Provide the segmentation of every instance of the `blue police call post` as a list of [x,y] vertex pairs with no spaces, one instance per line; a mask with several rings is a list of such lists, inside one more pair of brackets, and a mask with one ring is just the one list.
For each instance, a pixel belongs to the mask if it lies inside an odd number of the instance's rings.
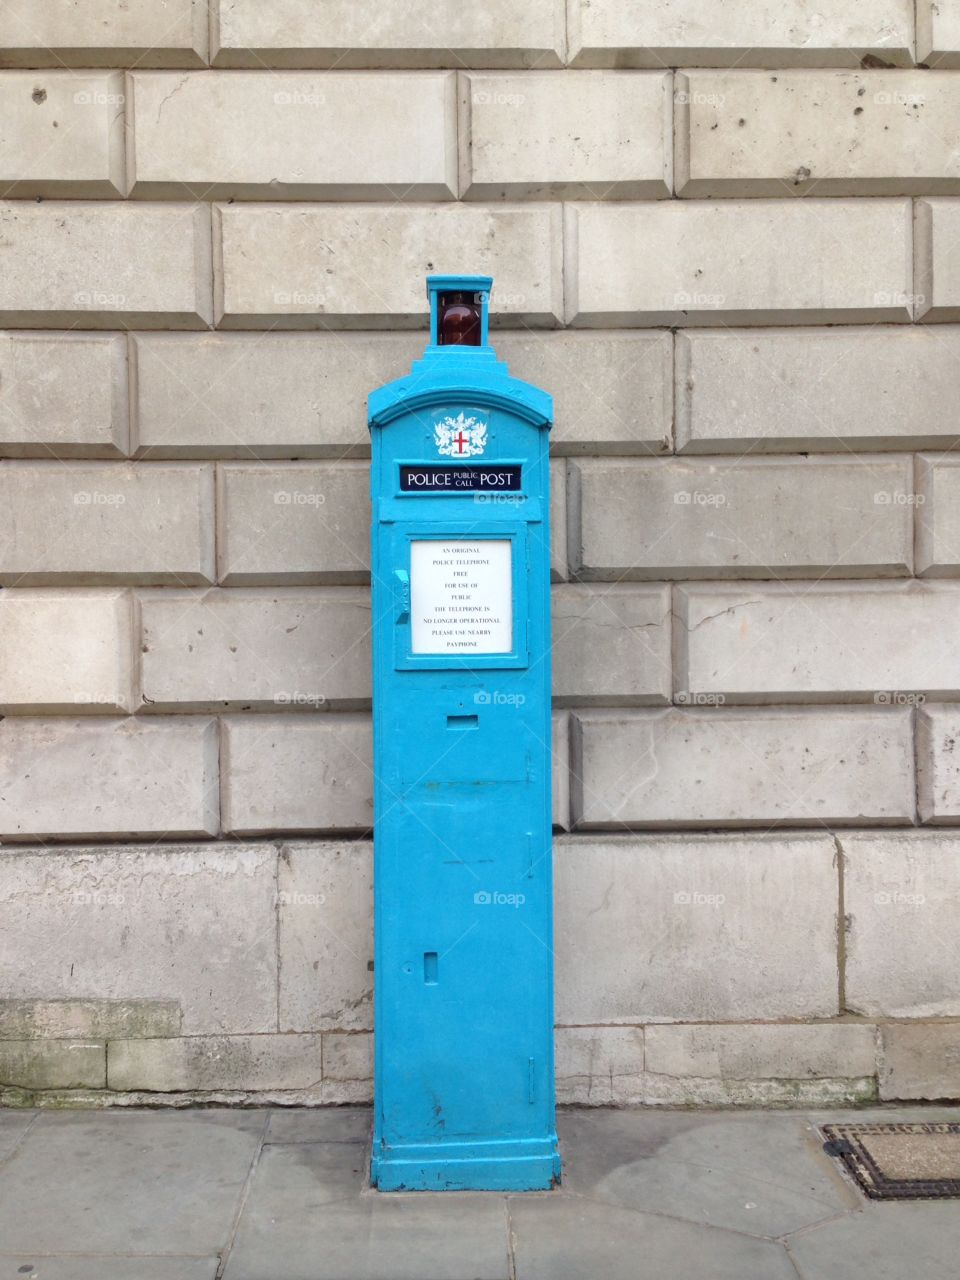
[[561,1171],[554,1120],[548,435],[553,401],[544,391],[511,377],[488,343],[489,276],[430,276],[430,344],[409,375],[370,394],[372,530],[375,909],[375,1109],[371,1181],[380,1190],[536,1190],[555,1186]]

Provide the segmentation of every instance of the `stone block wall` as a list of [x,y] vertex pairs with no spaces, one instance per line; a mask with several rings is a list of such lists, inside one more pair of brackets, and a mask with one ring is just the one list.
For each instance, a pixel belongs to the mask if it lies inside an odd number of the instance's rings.
[[405,371],[424,343],[426,273],[491,272],[496,346],[513,371],[553,392],[554,789],[559,1097],[583,1103],[783,1103],[960,1097],[960,451],[960,3],[956,0],[782,0],[781,4],[598,0],[416,4],[395,0],[4,0],[0,31],[0,1101],[49,1103],[268,1099],[335,1103],[370,1097],[372,1021],[370,676],[366,392]]

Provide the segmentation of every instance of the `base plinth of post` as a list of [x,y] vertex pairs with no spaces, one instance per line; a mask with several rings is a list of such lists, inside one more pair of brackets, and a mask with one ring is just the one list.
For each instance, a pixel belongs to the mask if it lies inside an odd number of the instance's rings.
[[391,1144],[375,1141],[371,1161],[371,1185],[382,1191],[446,1191],[465,1190],[504,1191],[548,1190],[558,1185],[560,1178],[560,1160],[556,1135],[545,1138],[434,1144]]

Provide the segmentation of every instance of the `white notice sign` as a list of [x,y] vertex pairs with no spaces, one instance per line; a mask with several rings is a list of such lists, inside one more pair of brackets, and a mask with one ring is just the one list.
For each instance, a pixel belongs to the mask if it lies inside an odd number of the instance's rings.
[[512,622],[512,541],[508,539],[412,540],[411,545],[411,625],[413,653],[459,655],[509,653],[513,647]]

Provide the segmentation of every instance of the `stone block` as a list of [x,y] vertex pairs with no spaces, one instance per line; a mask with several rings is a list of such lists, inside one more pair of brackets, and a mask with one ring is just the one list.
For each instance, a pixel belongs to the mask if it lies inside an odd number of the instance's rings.
[[929,322],[954,321],[960,319],[960,249],[957,244],[960,233],[960,201],[943,198],[928,198],[915,201],[915,290],[917,318]]
[[344,1033],[328,1032],[322,1036],[323,1071],[322,1098],[323,1104],[363,1103],[372,1101],[374,1064],[373,1057],[373,1034],[365,1032]]
[[669,73],[570,71],[560,76],[546,71],[514,73],[473,72],[460,77],[461,131],[460,191],[467,200],[550,199],[637,199],[670,197],[672,189],[672,114],[673,76]]
[[117,458],[127,453],[128,430],[126,341],[121,335],[17,333],[0,333],[0,457],[70,458],[74,457]]
[[280,1001],[279,1027],[283,1031],[352,1030],[372,1028],[373,972],[373,872],[371,843],[354,841],[348,843],[288,844],[281,850],[278,886]]
[[732,71],[694,71],[677,75],[677,194],[688,197],[761,196],[945,195],[960,191],[960,157],[952,143],[953,122],[960,107],[960,76],[919,71],[860,71],[822,70]]
[[684,453],[828,452],[953,447],[960,442],[960,389],[954,372],[960,357],[960,327],[943,326],[931,331],[920,327],[713,331],[690,330],[677,335],[677,452]]
[[202,203],[155,205],[118,202],[31,202],[0,201],[0,236],[5,247],[3,276],[0,280],[0,325],[32,329],[51,328],[101,329],[123,327],[187,329],[204,328],[212,320],[210,212]]
[[491,310],[502,325],[556,327],[562,315],[560,207],[548,205],[507,205],[484,209],[462,205],[300,206],[235,204],[215,206],[216,321],[224,328],[420,328],[428,315],[424,279],[427,274],[459,271],[469,261],[472,271],[494,276]]
[[137,397],[135,431],[139,455],[152,458],[187,457],[261,458],[312,457],[337,459],[370,456],[364,399],[372,388],[405,374],[426,343],[423,335],[394,333],[320,334],[211,334],[200,335],[140,334],[133,336]]
[[876,1099],[876,1027],[851,1022],[804,1024],[662,1025],[646,1028],[644,1101],[671,1104],[723,1105],[732,1103],[795,1104],[805,1102],[862,1102]]
[[[567,478],[566,465],[562,459],[552,459],[550,463],[550,546],[551,582],[564,582],[569,576],[568,551],[568,531]],[[538,530],[530,529],[531,539],[536,541]]]
[[17,461],[7,463],[0,472],[0,585],[105,584],[109,583],[174,584],[205,583],[214,581],[214,468],[197,464],[65,463]]
[[129,78],[132,96],[128,159],[131,194],[136,197],[297,200],[449,200],[457,197],[457,110],[455,74],[448,72],[418,74],[386,71],[376,76],[339,72],[335,75],[260,70],[179,74],[135,71]]
[[0,667],[0,714],[40,714],[131,711],[134,706],[134,645],[132,600],[127,592],[108,590],[78,590],[66,591],[16,589],[0,592],[0,651],[8,655],[8,661]]
[[78,73],[70,71],[6,71],[0,78],[0,116],[3,120],[3,131],[0,135],[0,181],[5,196],[20,198],[49,197],[122,197],[124,193],[124,82],[121,73]]
[[[909,321],[914,313],[909,200],[673,201],[669,202],[570,204],[565,209],[566,312],[567,322],[579,327],[836,323]],[[870,244],[870,253],[852,253],[849,246]]]
[[552,714],[551,754],[552,760],[552,818],[554,827],[566,830],[570,827],[570,716],[565,712],[555,710]]
[[916,59],[918,63],[934,68],[960,68],[960,10],[954,0],[916,0]]
[[127,0],[120,4],[105,0],[5,0],[0,17],[0,67],[65,67],[198,67],[206,62],[208,15],[204,0]]
[[555,1034],[555,1048],[557,1101],[561,1104],[584,1106],[627,1106],[643,1103],[644,1030],[640,1027],[591,1027],[557,1027]]
[[0,1088],[8,1088],[45,1091],[59,1089],[104,1088],[106,1076],[106,1059],[104,1042],[75,1041],[0,1040]]
[[262,1035],[204,1036],[169,1039],[136,1039],[111,1041],[108,1046],[107,1085],[113,1090],[158,1092],[219,1091],[238,1092],[319,1089],[321,1074],[321,1037],[317,1035]]
[[259,0],[223,0],[214,6],[212,50],[216,66],[351,68],[364,67],[560,67],[565,41],[564,0],[546,0],[535,5],[519,6],[509,0],[486,0],[482,6],[467,7],[453,0],[444,0],[427,10],[408,4],[384,6],[376,0],[327,0],[320,6],[309,0],[273,0],[266,6]]
[[508,362],[511,374],[549,389],[554,401],[555,425],[551,432],[551,452],[561,455],[592,454],[663,454],[671,451],[673,404],[673,335],[666,333],[594,333],[566,331],[554,334],[496,333],[492,340],[499,355]]
[[814,834],[807,836],[562,837],[555,842],[557,1024],[633,1024],[658,1021],[763,1020],[835,1016],[837,1012],[837,918],[838,881],[833,838]]
[[179,1036],[181,1027],[182,1015],[179,1001],[172,999],[135,998],[124,1000],[94,999],[12,999],[0,999],[0,1040],[57,1040],[96,1039],[100,1040]]
[[953,1022],[922,1022],[918,1023],[888,1023],[881,1028],[880,1096],[883,1101],[901,1100],[952,1101],[960,1097],[960,1024]]
[[956,982],[956,957],[960,941],[960,924],[955,907],[960,884],[960,841],[955,834],[932,832],[895,833],[865,832],[837,835],[843,858],[844,904],[846,919],[845,996],[847,1011],[873,1017],[926,1018],[960,1016],[960,998]]
[[[218,829],[218,747],[216,722],[189,717],[153,722],[97,717],[82,719],[35,719],[10,716],[0,723],[0,837],[17,841],[53,838],[181,837],[215,835]],[[69,954],[61,947],[51,943],[58,957]],[[51,996],[52,992],[41,990],[37,995]]]
[[330,715],[234,716],[224,718],[222,726],[223,829],[235,835],[268,834],[276,832],[308,832],[369,831],[373,824],[372,738],[369,717],[355,714]]
[[675,588],[675,688],[694,699],[722,694],[727,702],[779,702],[868,701],[880,706],[916,706],[926,697],[955,699],[960,693],[960,654],[952,640],[960,624],[960,591],[955,584],[938,582],[873,585],[852,582],[803,586],[762,584],[751,592],[733,584]]
[[917,768],[918,804],[921,821],[926,823],[953,824],[960,819],[960,708],[950,705],[928,705],[922,705],[917,716]]
[[625,5],[618,0],[568,0],[569,60],[576,66],[658,67],[745,66],[777,68],[795,66],[911,65],[913,58],[914,13],[909,0],[870,0],[853,8],[841,0],[812,5],[806,0],[704,7],[695,0],[665,0],[654,6]]
[[245,1034],[276,1031],[276,849],[267,845],[77,847],[64,851],[37,849],[6,852],[0,860],[0,997],[21,999],[174,1000],[183,1008],[183,1035]]
[[907,709],[763,709],[710,707],[649,712],[588,711],[575,716],[577,751],[572,815],[576,826],[620,830],[627,827],[728,827],[843,824],[909,824],[916,818],[912,713]]
[[670,588],[666,586],[637,586],[569,584],[552,588],[553,638],[553,689],[556,700],[566,706],[663,704],[671,701],[670,669]]
[[574,571],[582,579],[742,578],[900,576],[910,573],[913,559],[913,469],[910,457],[885,455],[861,460],[829,457],[783,460],[767,458],[728,461],[587,459],[571,463],[571,484],[578,486],[581,536]]
[[916,521],[917,575],[923,577],[960,577],[960,459],[951,455],[922,455],[917,458],[917,512]]
[[143,630],[142,695],[146,710],[257,710],[281,707],[348,710],[365,706],[370,696],[370,594],[357,589],[332,587],[307,589],[279,588],[267,589],[230,589],[200,593],[165,591],[140,593]]
[[331,463],[294,463],[273,466],[226,463],[218,467],[218,579],[224,585],[323,583],[361,583],[369,581],[370,513],[369,490],[370,466],[366,461]]

